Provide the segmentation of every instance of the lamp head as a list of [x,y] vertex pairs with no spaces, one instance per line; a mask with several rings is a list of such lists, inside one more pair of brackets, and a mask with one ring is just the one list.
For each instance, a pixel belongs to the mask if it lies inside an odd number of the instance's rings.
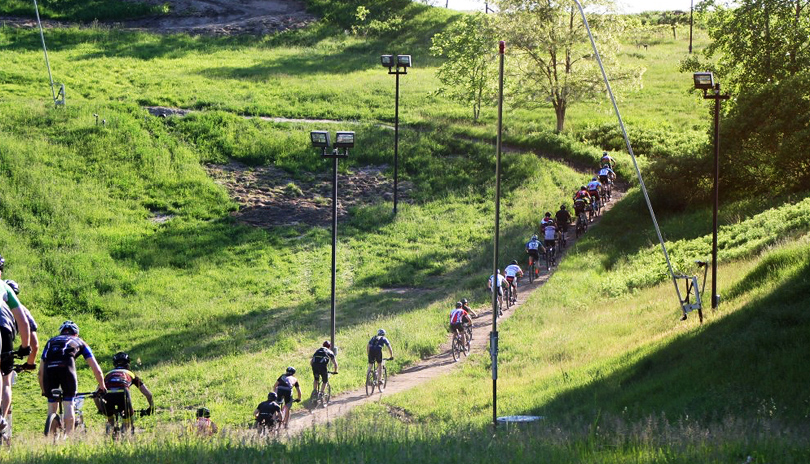
[[697,72],[693,74],[694,84],[694,88],[700,90],[710,90],[714,88],[715,84],[712,72]]
[[391,68],[395,66],[395,60],[393,55],[381,55],[381,63],[383,67]]
[[411,55],[397,55],[397,67],[400,67],[407,68],[412,66]]
[[355,136],[355,131],[337,131],[336,134],[334,145],[335,148],[353,148],[354,144]]
[[330,139],[328,131],[311,131],[310,134],[312,146],[318,148],[326,148],[330,147]]

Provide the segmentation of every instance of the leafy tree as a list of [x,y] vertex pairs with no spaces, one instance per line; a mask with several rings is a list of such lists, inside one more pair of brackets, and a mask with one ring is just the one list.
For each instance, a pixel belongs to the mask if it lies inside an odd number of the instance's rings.
[[[600,95],[606,90],[584,26],[574,2],[567,0],[502,0],[497,3],[501,10],[499,30],[507,42],[507,51],[515,57],[509,60],[510,76],[510,96],[514,105],[520,107],[535,107],[550,104],[555,109],[557,133],[563,131],[567,109],[570,104]],[[608,71],[612,86],[637,85],[643,71],[639,69],[620,68],[615,59],[618,48],[616,36],[621,33],[623,22],[620,17],[605,13],[612,3],[608,0],[583,0],[582,5],[590,12],[588,21],[595,34],[601,57]],[[602,13],[592,13],[601,8]]]
[[442,56],[448,58],[437,70],[437,76],[442,85],[435,93],[444,94],[461,103],[472,105],[474,121],[479,119],[482,102],[493,95],[497,72],[494,68],[494,59],[497,45],[494,30],[487,15],[477,13],[462,16],[459,20],[451,24],[444,32],[434,35],[432,42],[431,53],[436,56]]
[[810,66],[810,0],[733,0],[707,0],[700,6],[704,9],[715,9],[714,13],[708,16],[709,37],[713,40],[706,52],[709,57],[717,55],[718,59],[718,69],[733,92],[738,92],[745,88],[756,87],[769,82],[776,82],[796,74]]

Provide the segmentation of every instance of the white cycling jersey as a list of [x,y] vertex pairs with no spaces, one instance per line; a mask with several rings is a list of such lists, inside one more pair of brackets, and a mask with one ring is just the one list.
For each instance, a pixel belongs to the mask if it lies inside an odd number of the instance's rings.
[[[498,287],[500,287],[504,285],[505,283],[505,277],[502,275],[498,274]],[[491,285],[493,281],[493,276],[490,276],[489,281]]]
[[610,177],[613,172],[611,169],[607,168],[604,168],[599,171],[599,175],[602,176],[606,176]]
[[555,238],[556,231],[556,227],[552,225],[551,226],[547,226],[544,231],[544,236],[545,240],[554,240]]
[[505,268],[505,272],[507,277],[514,277],[518,274],[522,272],[521,268],[517,265],[511,264],[513,265],[510,265]]

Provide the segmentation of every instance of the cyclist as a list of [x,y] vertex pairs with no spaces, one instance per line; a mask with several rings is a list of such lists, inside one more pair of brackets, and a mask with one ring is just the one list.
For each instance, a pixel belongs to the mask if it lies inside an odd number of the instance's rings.
[[[531,237],[530,241],[526,243],[526,252],[529,256],[529,266],[539,261],[540,257],[540,250],[542,246],[536,234]],[[539,269],[535,267],[535,277],[539,276]]]
[[544,247],[547,253],[554,250],[556,236],[557,232],[557,226],[553,221],[545,227],[543,232],[544,234]]
[[570,214],[565,207],[564,203],[556,213],[555,216],[559,232],[563,235],[567,232],[570,223],[572,218]]
[[[122,414],[124,425],[124,430],[129,429],[133,431],[132,422],[133,410],[129,390],[132,385],[136,386],[148,401],[149,408],[142,413],[149,416],[154,409],[153,398],[152,394],[143,381],[130,370],[131,359],[126,352],[117,352],[112,358],[114,368],[105,375],[104,382],[107,392],[102,403],[101,399],[94,399],[99,410],[103,410],[108,422],[108,433],[114,424],[116,412]],[[127,398],[130,398],[129,407],[127,407]]]
[[74,427],[74,412],[73,399],[78,387],[75,366],[75,359],[83,355],[97,382],[99,393],[104,394],[106,390],[102,371],[93,355],[92,351],[85,341],[79,338],[79,327],[72,321],[68,320],[61,325],[59,330],[60,334],[48,340],[43,349],[39,371],[39,379],[42,395],[48,398],[48,415],[56,413],[57,409],[56,399],[51,397],[51,389],[61,388],[63,392],[63,404],[65,433],[70,434]]
[[[497,278],[497,282],[496,284],[497,286],[498,297],[500,300],[503,296],[503,288],[506,283],[506,280],[501,271],[497,268],[496,272]],[[493,284],[495,281],[495,275],[491,275],[487,283],[487,288],[489,291],[493,291]],[[499,308],[499,316],[503,313]]]
[[603,189],[602,184],[598,181],[597,177],[594,176],[591,181],[587,185],[588,192],[594,204],[598,204],[600,200],[600,196]]
[[[20,367],[24,370],[34,370],[36,367],[36,356],[39,350],[38,336],[37,335],[38,326],[30,312],[22,303],[20,307],[21,307],[29,323],[29,346],[31,347],[31,351],[26,362]],[[9,279],[4,281],[14,292],[18,297],[20,290],[17,282]],[[2,271],[0,271],[0,276],[2,275]]]
[[450,312],[450,329],[451,333],[460,335],[464,351],[467,352],[467,348],[466,331],[464,327],[464,323],[472,324],[471,320],[468,314],[463,308],[463,304],[460,301],[456,303],[455,309]]
[[517,260],[514,260],[505,268],[506,280],[513,290],[512,291],[512,298],[513,302],[517,301],[516,294],[517,296],[517,283],[518,277],[523,276],[523,271],[519,266]]
[[478,314],[472,310],[468,303],[468,300],[464,297],[461,301],[463,309],[473,318],[477,318]]
[[614,159],[609,155],[607,151],[604,151],[602,157],[599,164],[603,166],[607,164],[609,168],[610,167],[614,166]]
[[376,377],[379,383],[382,375],[382,361],[383,363],[382,351],[383,347],[387,347],[389,354],[389,358],[393,358],[393,353],[391,343],[386,337],[386,331],[383,329],[379,329],[376,336],[372,337],[367,344],[368,370],[370,372],[376,361]]
[[256,428],[262,430],[275,430],[276,425],[280,423],[282,418],[281,413],[281,408],[277,402],[277,397],[276,393],[272,391],[268,393],[267,401],[261,402],[254,411],[253,415],[256,422]]
[[334,352],[331,349],[331,344],[328,340],[323,342],[322,347],[318,348],[313,355],[310,362],[314,377],[314,382],[313,386],[312,399],[316,399],[316,395],[322,395],[329,377],[328,366],[330,362],[334,365],[334,370],[336,374],[338,370],[338,366]]
[[575,194],[573,198],[575,212],[577,216],[583,213],[587,210],[587,206],[590,204],[591,200],[590,194],[588,192],[586,186],[581,186],[579,190]]
[[[31,352],[30,341],[30,327],[22,306],[15,293],[4,281],[0,280],[0,352],[8,352],[13,350],[13,343],[18,331],[20,335],[20,347],[17,353],[22,356],[29,356]],[[2,376],[2,399],[0,403],[0,433],[7,427],[6,416],[11,412],[12,394],[12,373],[14,361],[14,356],[8,356],[0,360],[0,372]],[[4,267],[5,259],[0,255],[0,274]]]
[[554,220],[551,216],[551,212],[546,212],[543,219],[540,222],[540,230],[542,234],[547,226],[551,224],[554,224]]
[[294,375],[297,370],[291,366],[286,369],[285,374],[283,374],[278,378],[273,387],[273,391],[277,394],[277,396],[283,403],[282,414],[284,427],[287,428],[290,414],[291,407],[293,402],[292,393],[293,387],[296,391],[297,395],[295,402],[301,402],[301,392],[299,383],[297,379]]
[[210,418],[210,410],[206,407],[202,407],[197,409],[195,426],[197,434],[204,436],[210,436],[218,432],[218,427]]
[[612,169],[608,163],[602,166],[599,172],[599,178],[600,182],[604,185],[612,184],[616,177],[615,173]]

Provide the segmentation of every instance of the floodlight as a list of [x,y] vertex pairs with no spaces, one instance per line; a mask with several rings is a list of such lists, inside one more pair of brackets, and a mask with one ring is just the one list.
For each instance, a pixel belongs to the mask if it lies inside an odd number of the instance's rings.
[[381,60],[382,66],[390,68],[394,67],[395,64],[393,55],[381,55]]
[[336,134],[334,146],[336,148],[353,148],[354,144],[355,136],[355,131],[337,131]]
[[397,66],[406,68],[411,66],[411,55],[397,55]]
[[312,145],[313,147],[324,148],[328,148],[330,145],[330,140],[328,131],[311,131],[310,134]]
[[697,72],[693,74],[694,84],[694,89],[705,90],[710,90],[714,88],[715,84],[712,72]]

